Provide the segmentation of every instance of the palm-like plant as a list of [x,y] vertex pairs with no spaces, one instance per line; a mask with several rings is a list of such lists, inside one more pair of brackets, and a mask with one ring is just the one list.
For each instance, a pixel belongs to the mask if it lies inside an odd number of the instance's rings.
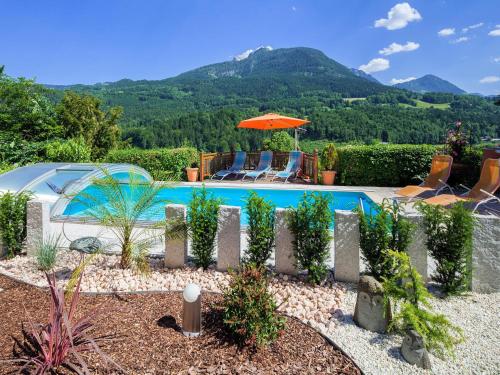
[[132,171],[128,175],[128,183],[124,184],[110,174],[108,170],[102,168],[104,177],[94,180],[92,186],[72,198],[85,207],[84,215],[93,219],[110,230],[116,238],[121,249],[121,268],[135,268],[144,272],[149,270],[149,264],[147,260],[147,255],[153,243],[164,236],[165,231],[157,231],[165,228],[165,222],[155,221],[168,202],[160,196],[161,191],[169,187],[164,184],[160,185],[153,181],[144,181],[142,176]]

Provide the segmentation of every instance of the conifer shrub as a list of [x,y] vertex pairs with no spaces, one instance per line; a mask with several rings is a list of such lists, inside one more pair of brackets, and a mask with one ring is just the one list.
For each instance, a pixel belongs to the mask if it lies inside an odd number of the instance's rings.
[[219,210],[221,201],[211,196],[208,192],[205,187],[198,191],[195,189],[191,200],[188,206],[187,223],[189,234],[192,240],[192,249],[195,265],[207,269],[209,265],[213,262],[213,257],[215,246],[215,239],[217,234]]
[[265,347],[277,339],[285,327],[286,319],[277,313],[277,306],[272,294],[268,290],[268,279],[264,268],[249,263],[243,266],[239,272],[231,272],[231,280],[223,295],[223,314],[224,324],[235,337],[240,344],[256,348]]
[[472,241],[475,221],[472,212],[465,207],[462,203],[455,204],[449,209],[439,206],[434,206],[423,203],[419,205],[419,210],[424,214],[424,225],[427,238],[426,244],[429,254],[433,257],[436,262],[436,268],[435,273],[431,276],[433,280],[440,284],[443,292],[448,295],[459,294],[471,289],[472,265]]
[[246,209],[248,216],[248,247],[246,251],[246,262],[254,263],[258,266],[264,265],[271,255],[275,245],[275,205],[261,197],[258,196],[255,192],[251,192],[246,202]]
[[29,192],[23,192],[16,194],[7,191],[0,196],[0,233],[2,240],[2,244],[7,253],[7,257],[11,258],[17,255],[21,252],[23,244],[27,234],[26,224],[27,218],[27,203],[32,198],[32,194]]
[[396,201],[391,201],[384,199],[382,204],[378,205],[376,214],[366,213],[359,207],[357,211],[359,217],[360,245],[362,256],[367,265],[368,270],[376,279],[380,280],[384,277],[389,277],[393,271],[387,256],[386,249],[393,249],[402,252],[406,252],[410,242],[413,229],[413,225],[405,218],[401,215],[403,210],[400,204]]
[[429,300],[433,297],[426,288],[420,274],[411,266],[409,256],[405,253],[392,250],[388,250],[386,255],[387,259],[391,259],[395,271],[393,275],[383,281],[385,304],[390,300],[394,310],[392,320],[389,325],[389,331],[397,331],[403,333],[411,329],[416,331],[422,336],[426,348],[440,358],[444,358],[446,354],[453,355],[455,345],[463,341],[464,337],[461,329],[450,322],[445,315],[432,312]]
[[332,211],[330,205],[330,199],[326,196],[319,193],[305,193],[303,197],[296,208],[291,208],[288,217],[289,227],[294,236],[293,245],[296,258],[299,266],[308,272],[307,277],[309,282],[313,284],[318,284],[322,282],[328,273],[326,262],[329,256],[330,244],[332,237],[330,233],[330,226],[332,222]]

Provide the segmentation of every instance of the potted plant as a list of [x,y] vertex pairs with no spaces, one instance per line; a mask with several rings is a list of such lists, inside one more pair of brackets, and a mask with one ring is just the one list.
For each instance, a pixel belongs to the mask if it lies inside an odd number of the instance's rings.
[[322,173],[322,183],[325,185],[333,185],[335,179],[336,173],[336,169],[338,162],[338,153],[334,144],[330,142],[323,150],[321,154],[321,164],[323,168]]
[[191,164],[191,167],[187,167],[186,170],[187,178],[189,182],[196,182],[198,178],[198,170],[199,172],[198,164],[199,163],[195,162]]

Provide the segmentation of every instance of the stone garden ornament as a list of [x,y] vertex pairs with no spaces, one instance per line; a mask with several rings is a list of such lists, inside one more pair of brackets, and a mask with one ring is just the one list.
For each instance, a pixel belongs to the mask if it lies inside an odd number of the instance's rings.
[[414,330],[408,330],[403,340],[401,348],[401,353],[405,360],[409,363],[417,366],[424,369],[431,369],[431,364],[428,353],[425,347],[423,338]]
[[386,332],[389,323],[392,317],[390,304],[384,305],[384,295],[382,285],[374,278],[370,276],[362,276],[359,281],[358,286],[358,291],[354,315],[353,319],[357,325],[370,331],[382,333]]

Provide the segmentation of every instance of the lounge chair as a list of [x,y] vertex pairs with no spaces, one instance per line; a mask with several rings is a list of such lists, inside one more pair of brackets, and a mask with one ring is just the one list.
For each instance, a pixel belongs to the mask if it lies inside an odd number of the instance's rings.
[[496,201],[500,202],[500,198],[496,197],[494,194],[500,186],[500,159],[486,159],[484,162],[479,180],[471,190],[464,186],[468,191],[464,194],[459,196],[452,194],[443,194],[424,200],[425,203],[436,205],[448,206],[458,202],[474,202],[475,204],[473,211],[476,211],[480,205],[496,200]]
[[298,151],[290,151],[289,157],[287,165],[285,171],[279,171],[273,178],[273,180],[277,178],[284,179],[285,184],[291,176],[297,176],[301,169],[302,152]]
[[429,174],[420,185],[409,185],[397,191],[396,194],[401,196],[404,198],[416,198],[425,193],[436,195],[440,193],[443,189],[447,188],[452,191],[447,182],[451,172],[451,167],[454,159],[448,155],[435,155],[432,160],[431,169]]
[[235,155],[232,166],[228,169],[224,170],[221,170],[215,173],[211,178],[212,179],[215,177],[221,177],[221,181],[222,180],[226,177],[232,174],[239,174],[243,173],[245,161],[246,159],[246,152],[242,151],[238,151]]
[[259,163],[256,169],[252,171],[247,172],[243,177],[242,180],[246,177],[254,178],[254,182],[259,177],[264,174],[266,175],[271,171],[271,167],[273,158],[273,152],[271,151],[262,151],[260,155],[260,158]]

